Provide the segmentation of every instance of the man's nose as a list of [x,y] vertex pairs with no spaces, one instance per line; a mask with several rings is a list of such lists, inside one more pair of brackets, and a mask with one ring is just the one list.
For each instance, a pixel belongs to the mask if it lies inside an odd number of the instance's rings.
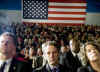
[[54,53],[52,53],[51,52],[50,57],[54,57]]
[[6,41],[2,44],[7,45],[8,45],[8,41]]

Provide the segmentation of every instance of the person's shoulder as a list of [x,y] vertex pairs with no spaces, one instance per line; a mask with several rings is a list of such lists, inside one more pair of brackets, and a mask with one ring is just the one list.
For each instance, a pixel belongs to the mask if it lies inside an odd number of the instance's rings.
[[18,63],[23,63],[27,64],[29,62],[20,57],[15,58],[17,57],[14,58],[13,57],[12,61]]
[[13,58],[11,64],[12,67],[16,67],[19,71],[30,72],[32,72],[32,67],[30,63],[28,62],[23,61],[16,58]]
[[24,67],[29,68],[30,67],[31,69],[31,64],[27,61],[20,60],[16,58],[13,58],[12,60],[12,64],[16,65],[18,67]]
[[37,68],[34,70],[32,71],[35,72],[46,72],[46,66],[42,66],[42,67]]
[[86,66],[82,66],[84,67],[79,67],[77,70],[77,72],[89,72],[89,69],[88,68],[90,67]]
[[65,72],[70,72],[71,70],[67,67],[64,66],[60,64],[59,63],[59,67],[60,71]]

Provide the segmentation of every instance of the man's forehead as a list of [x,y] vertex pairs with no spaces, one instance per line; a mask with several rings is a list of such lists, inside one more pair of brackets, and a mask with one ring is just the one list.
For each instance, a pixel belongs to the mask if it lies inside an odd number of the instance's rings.
[[13,38],[11,36],[3,35],[1,37],[0,35],[0,40],[4,40],[9,39],[11,40]]
[[46,49],[46,51],[58,50],[57,49],[56,47],[52,45],[48,45]]

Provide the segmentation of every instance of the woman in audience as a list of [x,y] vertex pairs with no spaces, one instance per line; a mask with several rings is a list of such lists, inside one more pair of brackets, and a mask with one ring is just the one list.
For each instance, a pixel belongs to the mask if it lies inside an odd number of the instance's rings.
[[78,72],[100,72],[100,47],[97,43],[93,42],[87,42],[85,45],[85,52],[88,63],[87,66],[81,67],[76,71]]

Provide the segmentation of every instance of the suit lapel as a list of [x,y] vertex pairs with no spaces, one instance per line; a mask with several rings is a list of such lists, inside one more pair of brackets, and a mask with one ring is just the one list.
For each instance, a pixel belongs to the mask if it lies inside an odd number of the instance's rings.
[[49,64],[46,64],[46,72],[51,72],[51,70]]
[[16,63],[17,65],[17,60],[15,59],[14,58],[11,62],[10,69],[9,67],[9,72],[16,72],[17,67]]

